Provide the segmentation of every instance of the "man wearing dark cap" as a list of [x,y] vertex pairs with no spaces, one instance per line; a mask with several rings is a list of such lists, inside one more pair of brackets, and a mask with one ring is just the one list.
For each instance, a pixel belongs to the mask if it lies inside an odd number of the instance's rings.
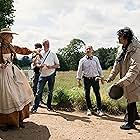
[[136,102],[139,101],[140,101],[140,44],[138,40],[134,35],[132,30],[130,28],[126,27],[122,29],[121,29],[117,32],[119,43],[122,44],[121,49],[117,56],[112,70],[107,80],[108,83],[114,80],[118,73],[120,73],[120,80],[116,83],[115,84],[123,88],[124,93],[124,97],[126,97],[127,101],[127,114],[128,118],[126,120],[125,118],[125,123],[121,126],[119,127],[122,129],[127,130],[135,128],[134,122],[139,118],[137,111]]

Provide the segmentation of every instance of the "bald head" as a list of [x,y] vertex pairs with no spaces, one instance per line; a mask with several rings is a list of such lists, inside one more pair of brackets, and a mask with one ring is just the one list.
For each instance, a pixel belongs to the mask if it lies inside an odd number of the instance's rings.
[[91,56],[93,52],[93,47],[91,46],[85,46],[85,54],[89,56]]

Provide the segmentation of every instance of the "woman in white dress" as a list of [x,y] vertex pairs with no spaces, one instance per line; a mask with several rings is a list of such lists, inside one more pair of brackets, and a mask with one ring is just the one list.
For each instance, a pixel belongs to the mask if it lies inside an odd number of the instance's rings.
[[30,103],[34,100],[34,96],[31,88],[26,77],[22,70],[20,70],[17,66],[13,64],[13,60],[15,57],[17,52],[19,54],[25,55],[32,54],[30,53],[34,52],[27,48],[20,48],[22,47],[12,45],[13,34],[17,34],[13,32],[8,28],[2,28],[0,34],[0,126],[1,130],[5,131],[8,130],[9,126],[13,126],[19,128],[24,128],[23,120],[29,117],[29,107]]

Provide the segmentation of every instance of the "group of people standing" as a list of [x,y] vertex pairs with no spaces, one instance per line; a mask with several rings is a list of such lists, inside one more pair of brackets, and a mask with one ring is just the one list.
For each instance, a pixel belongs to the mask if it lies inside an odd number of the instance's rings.
[[[47,82],[48,90],[47,108],[50,112],[53,109],[51,105],[54,85],[55,81],[56,69],[59,68],[59,61],[56,54],[50,50],[50,43],[48,39],[43,40],[42,44],[38,43],[35,44],[35,49],[33,50],[26,48],[22,48],[18,46],[12,45],[12,41],[14,33],[9,28],[5,28],[0,30],[0,98],[0,129],[4,131],[8,130],[9,126],[14,126],[20,128],[24,128],[23,120],[29,117],[29,108],[32,102],[34,102],[31,110],[32,114],[36,112],[39,106],[42,96],[44,88]],[[120,51],[117,55],[113,68],[108,78],[105,80],[103,74],[101,66],[98,58],[93,55],[94,51],[92,46],[85,46],[85,57],[81,58],[79,62],[77,74],[77,78],[78,86],[82,86],[81,80],[83,80],[84,89],[85,93],[85,98],[87,106],[87,116],[91,115],[93,110],[90,97],[90,89],[92,86],[96,97],[97,111],[98,115],[102,116],[104,114],[102,109],[102,105],[101,101],[99,80],[103,83],[105,81],[108,83],[114,80],[118,73],[120,73],[120,80],[114,84],[122,87],[124,92],[124,96],[127,100],[127,111],[125,115],[125,123],[119,128],[127,130],[135,128],[135,120],[139,119],[138,113],[137,111],[136,102],[140,100],[140,44],[136,37],[134,36],[133,31],[129,28],[123,28],[117,32],[119,43],[122,44]],[[34,70],[33,91],[31,88],[23,72],[14,64],[14,60],[16,56],[16,53],[24,55],[32,54],[32,67]]]

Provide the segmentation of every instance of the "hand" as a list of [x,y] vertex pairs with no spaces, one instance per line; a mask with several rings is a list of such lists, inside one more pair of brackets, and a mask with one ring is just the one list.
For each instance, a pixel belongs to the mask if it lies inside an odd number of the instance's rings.
[[79,88],[82,87],[81,80],[77,80],[77,83]]
[[96,78],[95,76],[95,81],[98,81],[102,79],[102,78],[97,76]]
[[3,69],[5,69],[7,66],[7,64],[2,63],[1,65],[0,63],[0,68]]
[[109,83],[113,80],[111,78],[107,78],[106,81],[108,83]]
[[117,81],[119,82],[114,83],[114,85],[116,85],[120,87],[122,87],[123,86],[121,82]]
[[41,49],[40,51],[40,47],[39,49],[36,49],[31,52],[36,53],[34,54],[39,55],[41,58],[42,56],[40,53]]
[[104,84],[104,81],[107,81],[105,80],[104,79],[102,76],[101,80],[101,84]]
[[96,76],[95,81],[97,81],[101,80],[101,84],[104,84],[104,80],[105,81],[103,77],[97,77]]
[[48,65],[45,66],[49,69],[52,69],[52,66]]
[[45,67],[47,65],[45,64],[41,64],[40,67],[41,68]]

